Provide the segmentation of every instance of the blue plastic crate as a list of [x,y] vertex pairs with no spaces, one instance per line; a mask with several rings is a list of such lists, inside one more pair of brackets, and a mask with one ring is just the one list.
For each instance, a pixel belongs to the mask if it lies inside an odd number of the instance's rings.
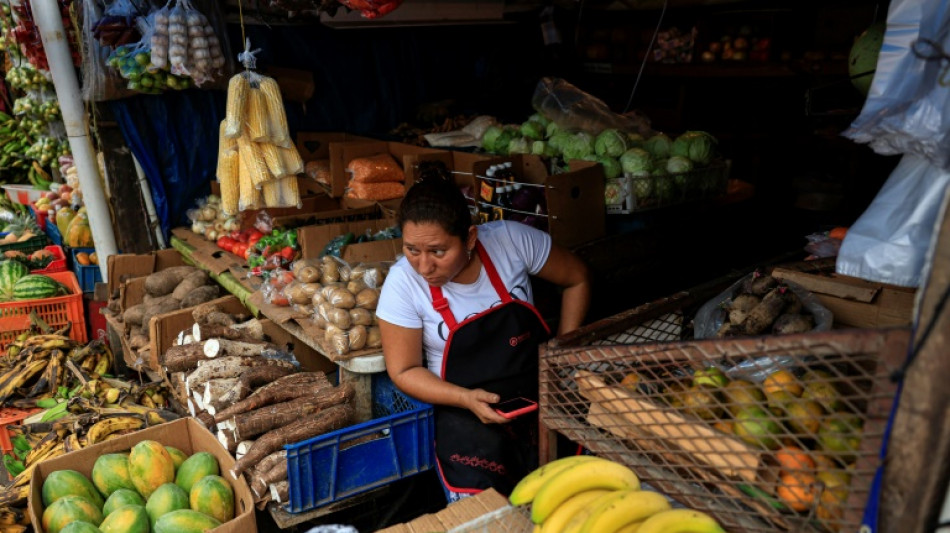
[[[395,387],[384,371],[372,377],[374,419],[295,444],[286,446],[289,487],[289,500],[286,510],[293,513],[306,512],[430,469],[435,465],[434,444],[434,418],[432,406],[408,397]],[[349,445],[355,439],[370,439],[365,442]]]
[[47,223],[46,226],[45,231],[51,243],[56,245],[63,246],[63,238],[61,233],[55,223]]
[[99,265],[80,265],[75,256],[82,251],[90,254],[95,252],[95,248],[69,248],[71,267],[77,278],[82,289],[83,293],[95,292],[95,284],[102,281],[101,271]]

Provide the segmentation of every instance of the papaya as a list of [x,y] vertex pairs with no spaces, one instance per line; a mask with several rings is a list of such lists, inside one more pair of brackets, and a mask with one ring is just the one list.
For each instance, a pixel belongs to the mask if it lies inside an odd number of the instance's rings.
[[202,533],[207,530],[215,528],[221,525],[221,522],[214,518],[203,513],[185,509],[173,511],[162,516],[156,522],[152,533]]
[[188,457],[183,451],[177,448],[170,446],[165,446],[165,448],[171,456],[175,465],[176,473],[182,464]]
[[173,483],[166,483],[158,488],[149,498],[145,507],[149,517],[150,527],[154,528],[155,522],[162,516],[172,511],[190,508],[189,495],[177,485]]
[[137,490],[135,486],[132,482],[129,471],[129,458],[126,454],[118,453],[105,454],[97,458],[94,464],[92,472],[92,482],[98,490],[104,497],[108,497],[114,492],[119,489]]
[[208,452],[197,452],[186,459],[178,469],[175,479],[175,483],[189,494],[193,486],[197,481],[206,476],[219,474],[219,466],[214,455]]
[[79,212],[72,220],[63,235],[63,240],[66,245],[73,248],[92,247],[94,246],[91,230],[89,225],[88,216],[83,212]]
[[104,502],[102,497],[93,484],[80,472],[73,470],[60,470],[52,472],[44,481],[42,488],[42,498],[44,506],[48,507],[57,500],[70,495],[83,497],[100,509]]
[[144,507],[139,505],[126,505],[116,509],[103,520],[99,526],[102,533],[149,533],[149,526],[148,515]]
[[190,493],[190,501],[191,509],[211,516],[223,523],[231,520],[234,516],[234,497],[233,490],[227,480],[217,475],[208,475],[197,481],[193,486]]
[[147,503],[138,493],[133,490],[127,489],[118,489],[111,494],[107,499],[103,507],[103,515],[107,516],[117,509],[129,505],[136,505],[143,506]]
[[88,522],[75,521],[70,523],[60,530],[60,533],[101,533],[100,529]]
[[150,440],[143,440],[135,445],[132,449],[129,458],[129,471],[132,482],[139,493],[147,499],[157,489],[163,484],[173,482],[175,477],[174,463],[172,458],[161,443]]
[[58,533],[70,523],[78,521],[87,522],[96,526],[102,523],[103,517],[99,508],[84,497],[70,495],[58,499],[45,509],[41,519],[43,530],[48,533]]
[[57,210],[55,214],[56,227],[60,232],[61,235],[65,235],[70,223],[76,215],[76,212],[68,206],[66,206]]

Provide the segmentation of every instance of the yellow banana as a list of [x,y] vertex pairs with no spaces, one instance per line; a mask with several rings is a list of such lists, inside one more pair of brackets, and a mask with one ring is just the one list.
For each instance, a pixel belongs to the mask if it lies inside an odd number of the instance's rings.
[[4,506],[23,507],[26,505],[30,491],[29,483],[17,486],[11,485],[0,490],[0,505]]
[[78,435],[74,433],[69,434],[64,441],[64,446],[66,454],[67,453],[81,449],[83,446]]
[[142,418],[131,416],[115,416],[117,417],[106,418],[97,422],[90,427],[86,435],[87,447],[105,440],[110,434],[131,429],[138,429],[144,426],[145,422]]
[[56,445],[59,440],[59,435],[56,431],[51,431],[36,445],[28,452],[24,459],[24,465],[30,465],[36,462],[36,458],[43,456]]
[[0,526],[4,526],[22,524],[24,520],[24,516],[29,514],[22,509],[11,507],[0,508]]
[[12,524],[10,525],[0,525],[0,533],[25,533],[28,529],[28,525],[16,524]]
[[615,533],[621,528],[631,523],[642,521],[657,513],[671,509],[671,506],[666,497],[658,493],[650,491],[641,491],[637,489],[619,491],[599,503],[597,507],[593,508],[592,514],[581,528],[581,533]]
[[689,509],[673,509],[658,513],[645,520],[636,533],[725,533],[724,529],[710,516],[701,512]]
[[636,533],[642,525],[642,522],[634,522],[623,527],[616,532],[618,533]]
[[561,531],[561,533],[578,533],[583,525],[592,513],[592,509],[590,506],[586,506],[575,513],[573,517],[570,518]]
[[111,388],[105,393],[104,398],[105,403],[114,403],[118,400],[121,390],[117,388]]
[[96,364],[93,369],[93,373],[97,375],[105,374],[110,372],[112,365],[112,361],[111,354],[106,351],[100,351],[98,360]]
[[603,459],[579,462],[556,474],[539,489],[532,503],[532,522],[541,523],[562,503],[575,494],[583,491],[597,489],[619,490],[624,489],[639,489],[640,485],[639,479],[631,469],[619,463]]
[[512,505],[524,505],[532,502],[541,486],[555,475],[573,465],[591,460],[598,460],[598,457],[587,455],[576,455],[555,460],[541,466],[522,478],[512,491],[508,499]]
[[608,494],[612,494],[615,491],[596,489],[578,493],[562,503],[551,514],[541,525],[541,533],[561,533],[569,521],[582,509],[589,507],[593,501]]

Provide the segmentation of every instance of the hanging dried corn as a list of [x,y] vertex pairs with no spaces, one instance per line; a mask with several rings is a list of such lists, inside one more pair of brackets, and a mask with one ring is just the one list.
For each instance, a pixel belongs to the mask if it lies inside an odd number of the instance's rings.
[[252,183],[255,188],[260,189],[265,182],[276,178],[271,175],[258,144],[250,141],[246,135],[242,135],[237,140],[238,146],[242,161],[245,166]]
[[264,100],[263,92],[260,89],[251,87],[247,95],[246,104],[246,110],[248,131],[249,139],[255,142],[268,143],[272,142],[270,131],[270,122],[267,115],[267,109]]
[[245,119],[245,112],[247,97],[250,88],[246,73],[239,73],[231,78],[229,82],[226,108],[225,125],[225,137],[235,139],[242,134],[241,133]]
[[285,111],[279,87],[275,80],[265,76],[260,76],[260,88],[263,94],[267,109],[267,115],[270,122],[270,133],[272,141],[279,146],[290,149],[294,147],[288,129]]
[[300,198],[297,177],[293,176],[267,182],[263,186],[262,190],[264,199],[265,206],[270,207],[295,207],[300,208],[302,205]]
[[262,197],[261,190],[255,187],[250,174],[249,170],[246,165],[244,157],[238,157],[239,167],[239,209],[243,211],[262,207]]
[[225,131],[226,121],[222,121],[219,130],[219,145],[217,171],[216,176],[220,185],[222,209],[227,215],[236,215],[239,211],[239,192],[240,188],[239,179],[239,154],[236,140],[227,138],[224,133]]

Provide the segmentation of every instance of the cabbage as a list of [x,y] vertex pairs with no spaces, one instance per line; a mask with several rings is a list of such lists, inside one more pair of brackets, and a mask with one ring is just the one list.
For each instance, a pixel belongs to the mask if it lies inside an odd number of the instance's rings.
[[578,132],[571,137],[561,148],[562,153],[565,160],[578,159],[582,159],[586,156],[592,154],[594,149],[594,139],[589,133],[583,132]]
[[669,173],[667,169],[668,159],[655,159],[654,162],[654,169],[652,173],[653,176],[667,176]]
[[620,162],[623,172],[632,174],[636,176],[648,175],[653,169],[653,162],[650,153],[643,149],[639,148],[632,148],[624,152],[620,157]]
[[655,159],[663,159],[669,157],[672,145],[671,139],[666,135],[662,133],[658,133],[644,142],[642,147],[649,152]]
[[555,156],[559,153],[556,149],[547,142],[543,141],[534,141],[531,146],[531,153],[535,155],[539,155],[551,157]]
[[622,184],[615,180],[611,180],[606,183],[605,188],[605,204],[610,205],[615,205],[622,204],[625,198],[625,192]]
[[530,120],[523,123],[520,128],[520,135],[535,140],[541,139],[544,137],[545,127],[539,123]]
[[599,156],[618,157],[627,150],[627,143],[624,134],[614,129],[607,129],[600,133],[596,138],[594,144],[594,151]]
[[666,170],[672,174],[676,174],[688,172],[693,169],[693,164],[690,159],[682,156],[671,156],[666,165]]
[[543,115],[539,113],[533,113],[527,120],[539,123],[543,127],[541,128],[546,128],[549,124],[551,122],[548,118]]
[[482,138],[482,148],[489,152],[494,152],[494,147],[497,140],[503,132],[503,128],[493,125],[486,128]]
[[712,157],[714,145],[716,141],[714,137],[707,133],[699,131],[688,131],[678,137],[673,143],[671,150],[671,155],[686,157],[695,162],[701,164],[707,164]]
[[627,133],[627,143],[629,147],[639,147],[643,145],[644,140],[643,136],[638,133]]
[[564,148],[570,141],[573,137],[572,133],[564,131],[559,131],[548,140],[548,145],[558,153],[563,152]]
[[597,156],[595,160],[603,166],[606,179],[612,179],[620,177],[623,173],[621,165],[617,159],[611,157]]
[[561,131],[561,128],[554,122],[552,121],[547,124],[546,129],[546,138],[550,139],[551,138]]
[[507,155],[509,145],[512,139],[516,138],[518,136],[518,132],[517,128],[504,127],[501,133],[495,141],[493,148],[492,153],[503,155]]
[[514,137],[509,143],[507,149],[508,154],[526,154],[530,153],[530,142],[528,138],[524,137]]

